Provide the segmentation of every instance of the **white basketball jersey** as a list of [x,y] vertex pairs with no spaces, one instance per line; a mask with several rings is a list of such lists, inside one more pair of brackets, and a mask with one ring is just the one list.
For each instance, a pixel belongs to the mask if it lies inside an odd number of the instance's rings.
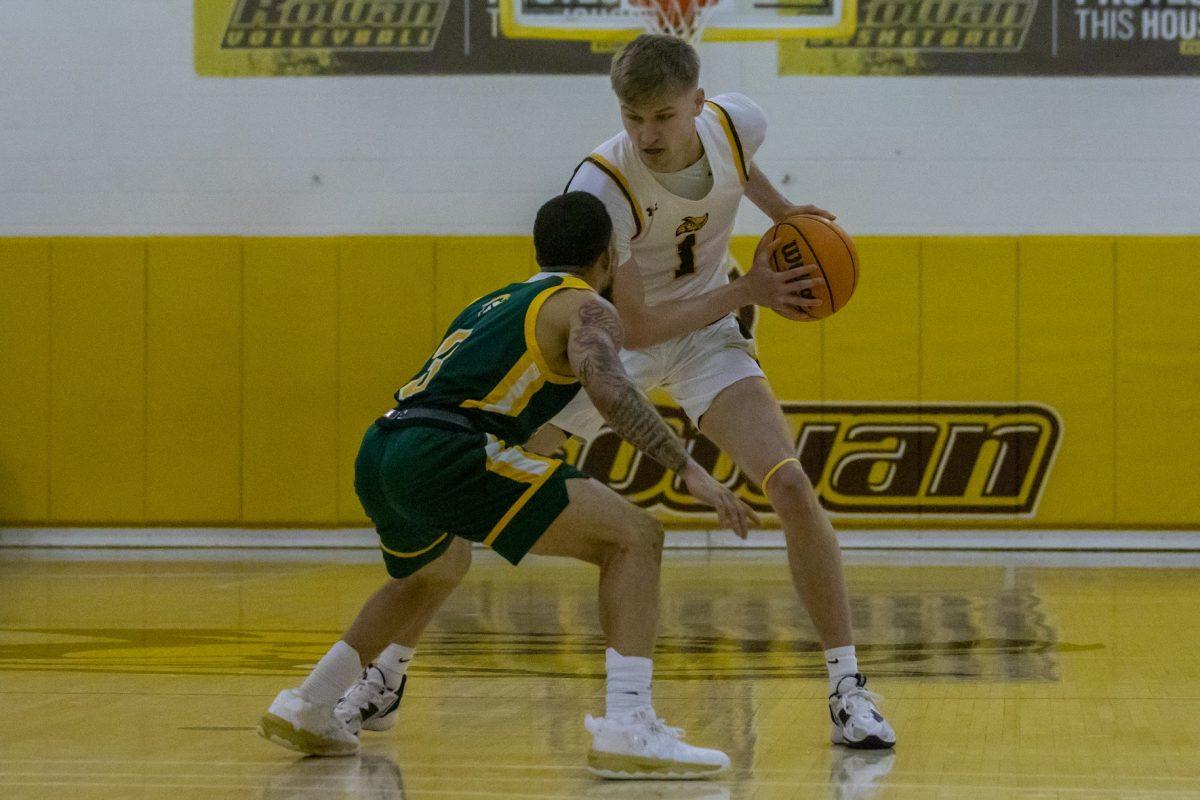
[[691,200],[675,195],[662,186],[638,155],[636,145],[624,130],[597,148],[580,166],[590,164],[606,174],[621,190],[635,223],[629,249],[642,274],[647,305],[705,293],[728,282],[728,247],[749,169],[749,162],[729,113],[719,103],[720,97],[708,102],[695,123],[712,172],[712,188],[702,200]]

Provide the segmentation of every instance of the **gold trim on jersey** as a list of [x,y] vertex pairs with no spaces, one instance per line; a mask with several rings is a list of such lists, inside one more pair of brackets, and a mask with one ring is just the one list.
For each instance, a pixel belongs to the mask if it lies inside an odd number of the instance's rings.
[[749,180],[748,168],[740,140],[730,115],[723,107],[709,99],[706,104],[714,110],[728,140],[740,180],[744,183]]
[[513,416],[519,415],[525,408],[536,391],[544,385],[541,371],[530,353],[526,352],[514,365],[489,394],[480,400],[469,399],[459,405],[463,408],[475,408],[485,411]]
[[524,324],[525,341],[527,353],[531,355],[542,375],[549,382],[559,384],[568,384],[577,382],[578,378],[574,376],[561,375],[551,368],[540,348],[536,336],[536,321],[542,305],[556,292],[566,289],[578,289],[595,292],[593,288],[586,282],[574,276],[564,275],[561,283],[541,291],[530,304],[526,312]]
[[517,482],[530,484],[528,487],[497,523],[482,542],[484,546],[490,547],[516,515],[532,498],[563,462],[543,457],[525,450],[518,446],[504,448],[503,443],[491,434],[487,434],[487,443],[485,447],[486,469]]
[[523,327],[526,351],[487,395],[481,399],[468,399],[459,404],[461,408],[471,408],[514,417],[518,416],[525,410],[532,398],[546,383],[569,384],[578,381],[575,376],[559,375],[549,365],[536,341],[536,320],[541,307],[552,294],[563,289],[581,289],[593,291],[591,286],[581,279],[564,275],[559,284],[544,289],[535,296],[526,310]]
[[420,550],[409,552],[402,552],[393,550],[380,543],[380,549],[389,554],[395,557],[404,558],[409,558],[419,556],[429,551],[440,544],[449,534],[445,532],[428,546]]
[[590,162],[606,174],[613,180],[624,195],[631,208],[635,224],[634,240],[640,236],[644,228],[641,209],[631,185],[621,171],[604,157],[596,153],[592,153],[583,161]]

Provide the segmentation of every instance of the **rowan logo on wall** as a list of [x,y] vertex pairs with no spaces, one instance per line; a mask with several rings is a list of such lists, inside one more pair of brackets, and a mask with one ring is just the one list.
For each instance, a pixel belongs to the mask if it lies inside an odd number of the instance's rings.
[[[1044,488],[1061,438],[1061,424],[1055,410],[1039,404],[782,404],[795,438],[797,456],[825,508],[835,513],[861,515],[1033,515]],[[687,493],[679,479],[607,430],[588,445],[568,445],[567,459],[642,507],[662,507],[674,512],[707,514],[706,509]],[[767,511],[770,507],[761,489],[690,425],[679,409],[660,406],[660,411],[685,439],[695,459],[756,509]]]
[[780,74],[917,75],[921,74],[1084,75],[1175,75],[1200,73],[1200,0],[859,0],[857,30],[850,38],[793,40],[779,44]]
[[262,49],[331,48],[353,50],[427,51],[432,49],[444,22],[449,0],[237,0],[220,44],[223,49]]
[[595,51],[589,43],[506,39],[499,33],[498,0],[194,0],[195,27],[194,48],[197,74],[214,77],[357,75],[378,74],[607,73],[611,53]]
[[857,33],[851,41],[855,47],[908,48],[928,48],[940,51],[973,51],[1016,52],[1021,51],[1038,7],[1038,0],[985,0],[981,2],[941,2],[930,0],[914,3],[909,0],[868,0],[868,13],[860,16]]

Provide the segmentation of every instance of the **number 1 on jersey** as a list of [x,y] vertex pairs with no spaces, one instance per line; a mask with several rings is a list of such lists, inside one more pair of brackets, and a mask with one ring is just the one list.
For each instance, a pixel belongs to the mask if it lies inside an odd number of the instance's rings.
[[690,233],[677,244],[677,251],[679,258],[679,264],[675,273],[675,278],[678,278],[695,273],[694,245],[696,241],[696,237],[695,233]]

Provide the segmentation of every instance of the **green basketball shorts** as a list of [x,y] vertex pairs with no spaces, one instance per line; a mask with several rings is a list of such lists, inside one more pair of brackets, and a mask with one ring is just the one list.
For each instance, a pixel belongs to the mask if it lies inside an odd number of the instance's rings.
[[414,424],[388,431],[372,423],[364,437],[355,464],[355,488],[363,508],[376,526],[387,571],[394,578],[409,576],[441,555],[456,536],[486,545],[516,565],[569,504],[565,481],[587,476],[562,461],[533,454],[517,446],[508,446],[493,435]]

